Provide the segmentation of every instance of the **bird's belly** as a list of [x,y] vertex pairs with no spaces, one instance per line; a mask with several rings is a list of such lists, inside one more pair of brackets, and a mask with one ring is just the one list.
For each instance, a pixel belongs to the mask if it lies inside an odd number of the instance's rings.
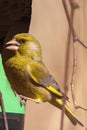
[[41,86],[37,86],[32,83],[31,82],[28,78],[28,81],[27,78],[22,78],[19,76],[20,77],[16,76],[16,78],[14,75],[10,75],[9,77],[8,75],[8,79],[11,85],[12,89],[16,91],[17,94],[25,96],[30,98],[35,99],[36,102],[45,102],[50,100],[51,98],[51,93],[43,87]]
[[49,101],[51,98],[51,93],[43,87],[41,86],[34,85],[34,82],[33,84],[29,78],[29,75],[26,74],[26,70],[25,72],[22,68],[22,72],[20,68],[18,69],[13,67],[9,68],[11,67],[7,67],[5,68],[6,74],[13,90],[15,90],[17,94],[18,93],[20,95],[21,95],[31,98],[35,99],[36,102],[42,102]]
[[35,102],[45,102],[50,100],[51,99],[51,95],[49,91],[48,92],[45,88],[38,86],[40,87],[36,86],[35,86],[30,83],[29,82],[27,86],[26,84],[27,83],[23,84],[22,85],[17,87],[16,85],[15,90],[19,95],[21,95],[31,98],[35,100]]

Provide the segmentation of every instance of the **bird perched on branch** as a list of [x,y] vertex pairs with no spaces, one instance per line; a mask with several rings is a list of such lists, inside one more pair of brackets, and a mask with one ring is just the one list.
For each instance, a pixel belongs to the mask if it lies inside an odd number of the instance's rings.
[[13,90],[20,95],[31,98],[32,99],[36,102],[38,103],[41,102],[45,102],[47,101],[53,105],[60,109],[64,106],[65,111],[64,111],[68,118],[69,118],[73,125],[79,124],[82,126],[84,125],[79,121],[75,115],[66,104],[64,104],[63,100],[64,96],[67,100],[67,96],[66,98],[63,93],[59,87],[57,83],[53,77],[49,72],[44,64],[42,60],[42,53],[40,43],[32,36],[26,33],[21,33],[23,34],[18,34],[14,36],[12,40],[6,43],[3,48],[2,57],[3,64],[5,71],[5,72]]

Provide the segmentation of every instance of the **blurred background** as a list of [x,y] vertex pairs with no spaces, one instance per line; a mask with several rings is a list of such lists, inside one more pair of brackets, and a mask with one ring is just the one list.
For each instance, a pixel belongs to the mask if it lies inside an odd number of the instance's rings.
[[[53,76],[54,76],[62,90],[64,90],[65,79],[66,77],[67,76],[67,84],[69,88],[68,96],[70,97],[70,101],[69,105],[76,114],[78,117],[80,121],[82,121],[87,127],[87,112],[83,110],[79,109],[75,110],[72,102],[71,91],[71,86],[70,86],[72,70],[73,62],[73,44],[71,41],[69,48],[69,62],[67,67],[68,69],[68,74],[69,75],[65,75],[65,71],[67,62],[67,52],[68,44],[67,46],[68,28],[68,24],[66,16],[64,10],[63,5],[61,0],[54,0],[56,1],[50,0],[37,0],[33,0],[31,26],[30,24],[30,29],[29,33],[33,35],[38,39],[41,44],[42,47],[43,59],[48,69]],[[47,103],[41,104],[36,104],[30,101],[27,104],[26,110],[25,123],[25,130],[31,129],[34,130],[59,130],[60,126],[61,116],[61,111],[53,106]],[[87,108],[86,98],[87,92],[87,85],[86,81],[87,73],[87,50],[84,48],[78,43],[77,43],[75,48],[76,52],[76,59],[77,65],[75,75],[75,85],[74,92],[77,106],[78,105],[80,105],[86,108]],[[86,25],[87,19],[87,7],[86,9],[87,1],[85,0],[80,0],[76,2],[78,2],[80,7],[79,9],[76,9],[74,19],[74,26],[77,33],[80,38],[87,46],[87,35],[86,37],[87,31],[87,23]],[[64,124],[64,130],[78,130],[82,130],[85,129],[79,126],[80,125],[75,126],[74,127],[65,115]]]
[[[36,38],[41,44],[42,48],[43,60],[45,64],[50,72],[54,77],[63,91],[64,91],[65,81],[69,88],[68,92],[68,96],[70,99],[69,105],[80,121],[86,126],[87,126],[87,111],[86,111],[79,109],[74,109],[74,107],[71,94],[71,86],[70,86],[72,74],[73,66],[73,46],[72,37],[69,46],[67,42],[68,36],[68,31],[69,29],[67,20],[63,5],[61,0],[54,0],[56,1],[50,0],[33,0],[32,5],[32,12],[31,23],[29,27],[29,23],[22,22],[22,24],[20,24],[20,22],[16,23],[16,28],[19,31],[15,31],[15,26],[12,27],[8,33],[8,35],[5,41],[10,40],[12,36],[9,39],[9,35],[21,32],[28,32],[36,37]],[[45,103],[37,104],[33,102],[27,100],[25,116],[24,130],[60,130],[61,115],[61,111],[48,103]],[[87,49],[84,48],[81,44],[77,43],[76,44],[75,48],[76,54],[76,61],[75,84],[74,91],[76,104],[81,106],[87,108],[86,97],[87,99],[87,85],[86,81],[87,75]],[[74,27],[78,35],[83,42],[87,45],[87,35],[86,37],[87,31],[87,9],[86,4],[87,6],[87,0],[76,0],[78,3],[80,7],[75,11],[74,18]],[[64,116],[64,130],[78,130],[84,130],[86,129],[78,125],[77,126],[73,126],[66,116]],[[66,73],[66,67],[68,70],[67,76]],[[67,52],[68,54],[68,62],[67,59]],[[27,28],[25,29],[26,24]],[[64,80],[67,79],[67,81]]]

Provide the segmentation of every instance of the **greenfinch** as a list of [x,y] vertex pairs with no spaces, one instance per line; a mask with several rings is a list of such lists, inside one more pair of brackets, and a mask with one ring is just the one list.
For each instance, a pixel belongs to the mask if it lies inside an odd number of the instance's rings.
[[[76,125],[77,123],[83,126],[83,124],[79,121],[75,115],[67,105],[63,105],[64,103],[63,98],[65,97],[59,86],[54,78],[49,72],[44,64],[42,60],[42,52],[40,44],[34,37],[26,33],[22,33],[20,34],[16,34],[11,41],[7,42],[3,47],[2,58],[3,65],[5,70],[5,72],[13,90],[14,91],[18,94],[23,96],[28,97],[32,99],[36,102],[38,103],[41,102],[45,102],[47,101],[53,105],[60,109],[64,106],[65,111],[64,111],[68,118],[69,118],[73,125]],[[66,99],[68,99],[67,96]]]

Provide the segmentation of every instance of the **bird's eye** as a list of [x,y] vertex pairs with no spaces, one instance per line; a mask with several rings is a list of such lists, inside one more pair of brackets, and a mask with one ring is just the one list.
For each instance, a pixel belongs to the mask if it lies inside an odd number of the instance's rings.
[[21,43],[25,43],[25,39],[20,39],[19,42]]

